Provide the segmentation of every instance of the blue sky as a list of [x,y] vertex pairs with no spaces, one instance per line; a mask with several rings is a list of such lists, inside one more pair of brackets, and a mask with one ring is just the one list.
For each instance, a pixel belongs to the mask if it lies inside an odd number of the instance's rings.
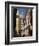
[[22,16],[26,16],[25,15],[28,10],[27,8],[18,8],[16,9],[20,12],[18,13],[21,14]]

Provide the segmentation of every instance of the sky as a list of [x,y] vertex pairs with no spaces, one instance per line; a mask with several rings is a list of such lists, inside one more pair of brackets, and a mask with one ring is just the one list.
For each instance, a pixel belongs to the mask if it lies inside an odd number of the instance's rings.
[[17,9],[19,12],[19,14],[22,14],[20,15],[25,16],[26,12],[27,14],[28,9],[26,8],[17,8]]

